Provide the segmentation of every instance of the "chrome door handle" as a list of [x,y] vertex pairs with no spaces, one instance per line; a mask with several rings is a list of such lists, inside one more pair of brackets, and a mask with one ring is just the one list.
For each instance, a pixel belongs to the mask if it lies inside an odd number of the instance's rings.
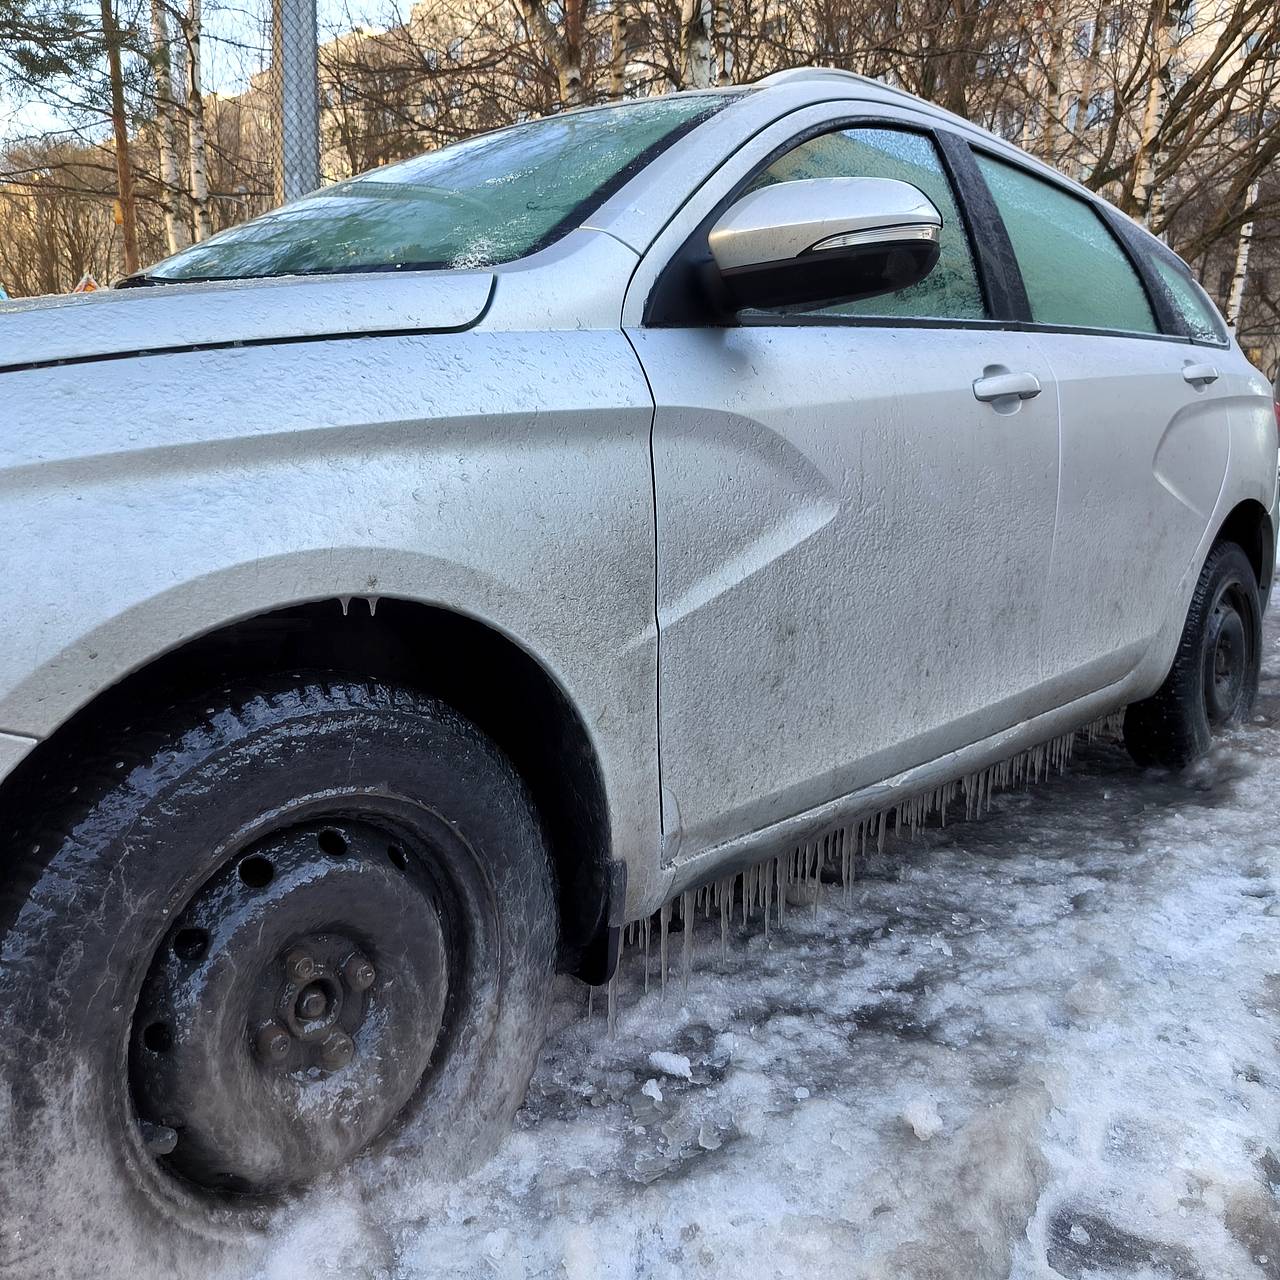
[[1208,385],[1217,380],[1220,375],[1216,367],[1210,364],[1187,364],[1182,370],[1182,378],[1190,384]]
[[1042,387],[1037,377],[1028,372],[998,374],[982,377],[972,383],[974,398],[984,402],[989,402],[1002,398],[1014,396],[1021,400],[1027,400],[1033,398],[1041,393]]

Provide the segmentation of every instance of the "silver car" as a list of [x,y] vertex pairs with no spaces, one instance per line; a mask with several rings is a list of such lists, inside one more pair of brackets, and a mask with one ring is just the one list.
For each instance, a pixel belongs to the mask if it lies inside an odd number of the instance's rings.
[[980,810],[993,787],[1064,758],[1075,730],[1124,710],[1124,739],[1140,763],[1179,767],[1251,709],[1275,548],[1276,428],[1270,391],[1179,259],[1100,199],[993,136],[908,95],[847,73],[783,72],[754,86],[592,108],[500,131],[342,183],[185,250],[107,293],[0,307],[4,612],[0,617],[0,767],[6,860],[0,904],[0,1009],[7,1185],[30,1223],[83,1180],[116,1221],[237,1225],[277,1196],[370,1147],[461,1158],[518,1107],[543,1035],[554,971],[607,981],[623,929],[704,884],[779,906],[794,876],[851,872],[861,845],[953,803]]

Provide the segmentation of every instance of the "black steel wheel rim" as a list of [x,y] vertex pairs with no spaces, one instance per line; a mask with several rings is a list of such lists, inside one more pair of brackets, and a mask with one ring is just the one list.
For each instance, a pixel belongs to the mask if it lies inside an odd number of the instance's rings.
[[389,1127],[419,1086],[447,1029],[460,948],[448,892],[431,879],[432,848],[422,832],[383,814],[339,811],[277,827],[234,855],[183,904],[152,960],[136,1007],[129,1038],[129,1083],[148,1149],[173,1173],[212,1191],[268,1193],[304,1183],[346,1162]]
[[1203,654],[1203,674],[1205,708],[1210,725],[1217,728],[1240,720],[1248,695],[1250,675],[1256,660],[1252,612],[1239,583],[1229,581],[1218,593],[1208,619]]

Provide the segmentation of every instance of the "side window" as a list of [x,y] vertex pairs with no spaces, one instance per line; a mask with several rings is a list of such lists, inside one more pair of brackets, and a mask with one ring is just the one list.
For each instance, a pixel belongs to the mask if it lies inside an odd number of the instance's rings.
[[943,217],[939,262],[927,278],[896,293],[821,309],[813,314],[897,318],[981,319],[987,316],[972,255],[949,182],[932,141],[923,135],[900,129],[857,126],[820,135],[796,146],[756,177],[748,190],[788,181],[833,177],[873,177],[898,179],[914,185],[928,196]]
[[1156,270],[1168,289],[1170,297],[1186,328],[1186,333],[1196,341],[1225,345],[1228,340],[1226,330],[1213,305],[1186,269],[1156,253],[1152,259]]
[[1108,227],[1090,203],[1019,168],[978,152],[975,156],[1010,237],[1036,323],[1153,334],[1159,330],[1142,282]]

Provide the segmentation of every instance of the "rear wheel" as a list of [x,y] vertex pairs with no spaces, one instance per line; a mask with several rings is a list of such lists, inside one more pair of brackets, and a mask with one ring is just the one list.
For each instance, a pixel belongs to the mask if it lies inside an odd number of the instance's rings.
[[1225,542],[1213,547],[1198,581],[1172,669],[1157,694],[1126,709],[1124,725],[1124,743],[1137,763],[1179,768],[1205,753],[1213,734],[1243,720],[1251,710],[1258,688],[1261,657],[1261,611],[1256,576],[1244,551],[1236,543]]
[[[471,725],[442,703],[384,685],[303,681],[296,686],[226,692],[122,737],[123,745],[91,761],[74,755],[50,767],[37,790],[51,817],[19,828],[0,906],[0,1021],[4,1186],[17,1189],[16,1224],[76,1230],[75,1206],[91,1205],[99,1240],[106,1209],[146,1237],[159,1221],[236,1234],[283,1193],[347,1163],[380,1139],[422,1151],[435,1167],[457,1162],[506,1124],[520,1102],[543,1039],[557,943],[554,885],[538,817],[511,764]],[[93,1193],[68,1196],[68,1185],[87,1180]]]

